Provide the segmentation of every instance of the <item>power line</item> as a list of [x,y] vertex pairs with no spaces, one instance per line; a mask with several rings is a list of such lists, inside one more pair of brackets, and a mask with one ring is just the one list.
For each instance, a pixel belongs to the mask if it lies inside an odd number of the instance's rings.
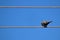
[[[0,26],[0,28],[44,28],[41,26]],[[46,28],[60,28],[60,26],[49,26]]]
[[60,8],[60,6],[0,6],[0,8]]

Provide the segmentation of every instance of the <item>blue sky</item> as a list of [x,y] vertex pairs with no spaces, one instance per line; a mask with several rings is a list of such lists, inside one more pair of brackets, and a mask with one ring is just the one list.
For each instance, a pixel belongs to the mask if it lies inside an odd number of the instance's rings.
[[13,5],[11,6],[17,6],[15,5],[22,6],[28,6],[26,5],[31,6],[37,6],[44,5],[42,6],[50,5],[48,6],[52,5],[56,5],[54,6],[60,5],[60,0],[0,0],[0,5],[5,6],[9,5],[9,6]]
[[[0,26],[42,26],[40,24],[42,20],[50,20],[54,21],[50,24],[48,25],[51,26],[60,26],[60,22],[59,24],[60,20],[59,18],[60,16],[60,8],[0,8]],[[60,28],[0,28],[0,40],[60,40]],[[60,6],[60,0],[0,0],[0,6]]]
[[56,9],[52,8],[0,8],[1,12],[0,11],[0,16],[1,20],[0,21],[0,25],[2,25],[6,26],[4,25],[11,26],[9,25],[13,26],[11,25],[15,26],[13,25],[18,26],[24,26],[22,25],[27,26],[42,26],[40,25],[41,21],[45,20],[49,20],[54,21],[49,25],[54,26],[59,26],[60,24],[59,22],[60,18],[59,20],[60,12],[60,8],[54,8]]

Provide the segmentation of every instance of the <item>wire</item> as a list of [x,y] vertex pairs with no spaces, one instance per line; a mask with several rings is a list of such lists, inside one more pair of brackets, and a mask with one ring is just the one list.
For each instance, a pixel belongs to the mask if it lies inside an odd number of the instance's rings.
[[[0,26],[0,28],[44,28],[41,26]],[[60,28],[60,26],[49,26],[46,28]]]
[[0,6],[0,8],[60,8],[60,6]]

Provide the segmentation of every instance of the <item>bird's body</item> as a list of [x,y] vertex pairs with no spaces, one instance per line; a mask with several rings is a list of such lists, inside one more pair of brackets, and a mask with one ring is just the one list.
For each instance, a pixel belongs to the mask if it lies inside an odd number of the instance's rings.
[[45,28],[47,28],[47,25],[53,21],[44,21],[40,24]]

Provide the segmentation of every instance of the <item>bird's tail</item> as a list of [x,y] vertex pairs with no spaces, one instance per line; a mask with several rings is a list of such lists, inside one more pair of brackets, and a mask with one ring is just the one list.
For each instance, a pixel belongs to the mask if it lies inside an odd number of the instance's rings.
[[52,22],[53,21],[49,21],[48,24]]

